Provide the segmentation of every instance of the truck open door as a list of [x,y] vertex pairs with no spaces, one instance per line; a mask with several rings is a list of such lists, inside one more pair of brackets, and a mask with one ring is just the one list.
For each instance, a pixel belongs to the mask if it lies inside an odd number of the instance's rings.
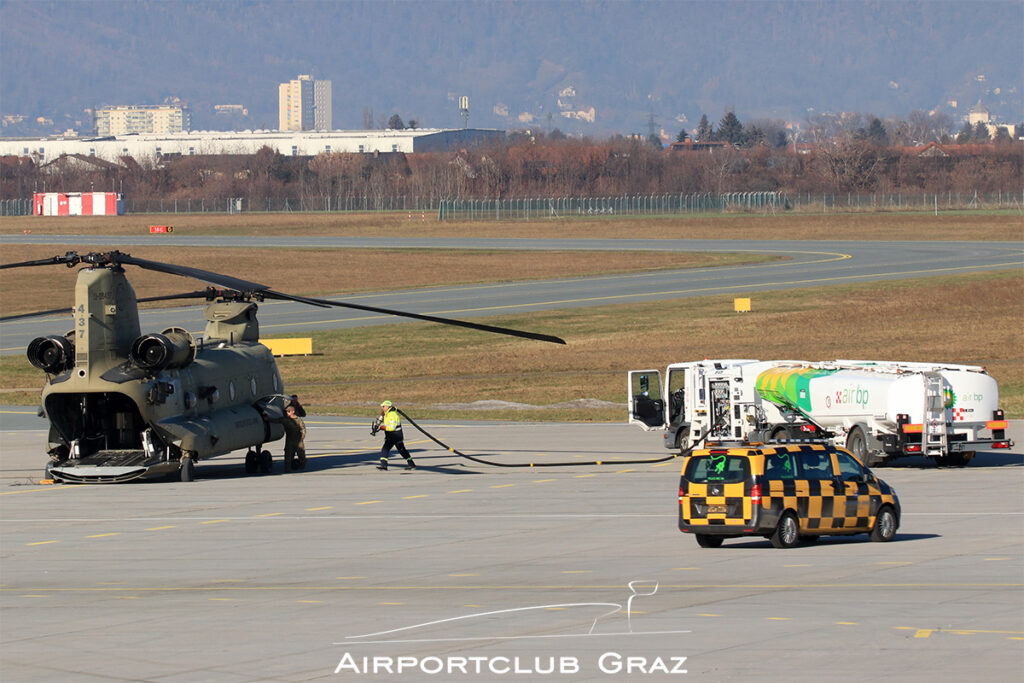
[[629,372],[628,394],[629,398],[629,423],[638,425],[646,431],[664,428],[666,424],[665,403],[662,393],[661,376],[659,370],[637,370]]

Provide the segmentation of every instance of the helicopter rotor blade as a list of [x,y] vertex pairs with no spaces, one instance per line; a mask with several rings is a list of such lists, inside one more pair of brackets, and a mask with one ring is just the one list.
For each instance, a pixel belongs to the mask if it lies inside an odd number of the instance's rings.
[[47,265],[63,264],[68,263],[66,256],[57,256],[49,258],[33,260],[21,262],[5,264],[0,264],[0,269]]
[[408,312],[345,302],[338,302],[325,299],[312,299],[312,301],[332,306],[359,310],[403,317],[478,330],[488,332],[559,344],[567,344],[564,340],[555,336],[477,323],[473,323],[461,320]]
[[204,282],[240,291],[249,291],[258,292],[267,290],[269,286],[188,266],[182,266],[143,259],[120,253],[114,251],[117,255],[115,259],[117,263],[134,265],[144,269],[185,277],[189,277]]
[[0,322],[5,322],[34,317],[39,317],[64,313],[71,317],[73,313],[73,306],[66,306],[61,308],[7,316],[0,317]]

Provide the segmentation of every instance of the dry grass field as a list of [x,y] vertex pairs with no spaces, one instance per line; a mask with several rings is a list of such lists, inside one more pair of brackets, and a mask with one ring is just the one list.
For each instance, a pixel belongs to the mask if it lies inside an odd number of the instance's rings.
[[[811,360],[843,357],[984,364],[1000,383],[1003,406],[1011,417],[1024,417],[1024,273],[1018,271],[756,294],[751,314],[733,314],[731,296],[722,296],[489,318],[488,322],[558,335],[570,342],[566,348],[429,324],[409,323],[313,334],[316,356],[278,361],[288,389],[300,394],[315,412],[370,415],[383,397],[396,401],[415,417],[498,419],[619,421],[625,419],[626,370],[706,357],[798,358]],[[793,222],[750,216],[652,220],[485,224],[421,225],[428,233],[399,228],[407,217],[341,217],[321,226],[322,216],[259,216],[268,222],[282,217],[290,222],[273,229],[322,234],[446,234],[526,236],[557,231],[558,237],[614,236],[685,237],[784,239],[1021,239],[1021,217],[1012,214],[943,216],[871,214],[798,218]],[[449,254],[402,252],[409,260],[407,270],[423,275],[422,285],[446,282],[457,272],[470,280],[557,276],[558,271],[537,275],[535,260],[570,274],[628,269],[635,256],[618,261],[601,255],[589,262],[579,254],[492,254],[477,252]],[[139,248],[131,253],[267,281],[265,264],[246,250],[153,252]],[[300,258],[282,258],[281,281],[303,283],[296,290],[312,294],[311,272],[388,255],[340,252],[304,252]],[[17,404],[35,403],[43,377],[20,356],[0,358],[0,401]],[[12,295],[26,289],[4,271],[0,286],[5,314]],[[221,228],[206,222],[202,231],[244,230],[238,216],[211,217],[226,219]],[[184,279],[161,276],[176,292],[193,288]],[[670,264],[642,260],[647,267],[680,267],[680,255],[673,255]],[[3,261],[38,258],[33,247],[16,258],[6,249]],[[374,280],[368,288],[389,289],[391,285]],[[253,270],[233,266],[255,259]],[[273,286],[293,292],[274,275]],[[10,219],[2,220],[0,232],[10,232]],[[351,283],[330,291],[357,291]],[[249,227],[250,233],[272,228]]]
[[956,240],[1014,240],[1024,238],[1024,220],[1019,212],[943,212],[936,216],[930,213],[890,212],[799,214],[709,214],[645,217],[564,218],[527,221],[438,222],[435,213],[381,213],[323,214],[308,213],[246,214],[162,214],[103,217],[48,218],[31,216],[0,218],[0,234],[20,233],[26,230],[44,234],[148,234],[150,225],[171,225],[175,233],[237,235],[292,233],[308,235],[368,236],[582,238],[721,239]]

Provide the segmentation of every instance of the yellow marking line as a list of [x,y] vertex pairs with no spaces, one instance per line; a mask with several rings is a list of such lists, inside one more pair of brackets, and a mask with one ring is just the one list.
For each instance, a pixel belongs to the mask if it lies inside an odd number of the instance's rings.
[[990,558],[984,558],[984,561],[1007,561],[1011,559],[1012,558],[1006,557],[992,557]]
[[633,472],[636,470],[632,469],[625,469],[615,472],[618,473],[624,473]]
[[544,479],[540,480],[534,480],[533,483],[545,483],[555,481],[555,479]]
[[217,519],[215,520],[209,520],[201,522],[201,524],[212,524],[223,523],[231,521],[232,520],[226,519]]
[[418,494],[416,495],[404,496],[403,499],[412,499],[428,497],[430,495],[428,494]]
[[[618,590],[622,588],[622,584],[546,584],[532,585],[438,584],[434,585],[376,585],[356,586],[318,585],[256,586],[223,585],[219,586],[134,586],[126,588],[110,587],[67,587],[63,588],[33,587],[38,591],[53,593],[132,591],[137,592],[265,591],[283,591],[308,590],[374,591],[505,590]],[[853,584],[848,583],[818,584],[801,583],[793,584],[719,584],[685,583],[681,584],[666,584],[662,588],[683,590],[704,589],[794,589],[855,588],[875,590],[881,588],[1024,588],[1024,583],[957,583]],[[14,592],[15,588],[0,588],[0,592]],[[908,630],[918,630],[914,627],[893,627]],[[996,632],[991,633],[1024,633],[1014,631]]]
[[784,621],[791,620],[791,618],[781,617],[768,617],[767,620]]
[[286,513],[280,512],[274,512],[272,513],[266,513],[258,515],[255,517],[262,518],[277,516],[285,514]]
[[100,538],[112,536],[120,535],[120,532],[112,532],[108,533],[96,534],[87,536],[87,538]]
[[121,599],[130,600],[139,599],[139,596],[115,596],[115,599]]
[[231,598],[209,598],[210,601],[233,601],[233,599]]
[[928,638],[934,630],[930,629],[918,629],[915,634],[913,638]]
[[858,625],[857,622],[849,622],[842,621],[838,622],[835,622],[836,625]]
[[387,606],[399,606],[404,604],[405,603],[397,602],[379,602],[378,605]]
[[354,503],[354,505],[366,505],[379,503],[382,501],[378,500],[374,500],[370,501],[366,501]]
[[0,492],[0,495],[11,495],[46,491],[63,490],[88,486],[87,484],[65,484],[60,486],[52,485],[47,485],[36,488],[14,491]]
[[35,546],[40,545],[51,544],[61,542],[58,540],[47,540],[49,541],[33,542],[24,544],[30,546]]
[[517,485],[515,484],[503,484],[501,485],[492,485],[491,488],[496,488],[494,489],[500,488],[513,487]]
[[703,617],[718,617],[722,616],[720,614],[708,613],[701,613],[697,615]]
[[175,528],[175,526],[173,525],[169,525],[167,526],[163,526],[147,528],[144,530],[150,531],[163,530]]
[[459,493],[470,492],[473,490],[471,489],[462,489],[460,490],[456,490],[448,491],[448,493],[452,494]]
[[686,571],[699,570],[699,568],[697,567],[679,567],[677,568],[673,568],[674,571]]
[[476,604],[464,604],[463,607],[470,608],[478,608],[482,607],[482,605]]
[[672,466],[676,464],[672,461],[666,461],[668,462],[652,465],[650,467],[657,468],[669,466]]
[[574,478],[587,478],[596,476],[596,474],[592,473],[589,474],[575,475],[574,474]]
[[324,507],[319,507],[307,508],[306,511],[319,511],[333,509],[333,506],[322,506]]
[[311,604],[319,604],[324,602],[325,601],[315,600],[299,600],[298,603]]

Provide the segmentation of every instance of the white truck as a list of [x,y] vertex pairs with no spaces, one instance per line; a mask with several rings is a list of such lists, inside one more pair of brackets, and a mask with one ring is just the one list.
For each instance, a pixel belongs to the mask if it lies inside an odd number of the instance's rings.
[[647,430],[665,429],[665,448],[685,450],[707,439],[790,440],[805,438],[824,439],[849,449],[870,467],[891,458],[917,454],[932,457],[941,465],[963,465],[980,449],[1010,448],[1014,443],[1005,436],[1007,424],[998,408],[998,386],[981,366],[848,360],[811,363],[803,361],[759,361],[751,359],[718,359],[669,364],[663,383],[659,370],[638,370],[629,372],[629,421]]

